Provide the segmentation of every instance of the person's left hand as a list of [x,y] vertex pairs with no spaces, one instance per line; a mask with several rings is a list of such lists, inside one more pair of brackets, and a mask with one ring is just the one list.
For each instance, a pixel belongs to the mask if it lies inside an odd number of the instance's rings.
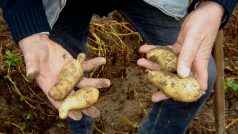
[[[219,4],[215,2],[211,1],[206,1],[201,4],[196,10],[192,12],[186,17],[176,42],[174,45],[170,46],[173,50],[179,54],[177,65],[177,72],[180,77],[185,78],[189,76],[191,71],[195,77],[201,85],[202,89],[207,90],[208,72],[208,64],[212,49],[217,33],[219,29],[222,17],[224,13],[224,8]],[[155,70],[159,70],[159,65],[143,58],[142,58],[137,61],[137,65],[150,69]],[[157,102],[168,98],[162,92],[158,92],[152,95],[152,101]],[[140,47],[140,52],[146,53],[157,46],[152,45],[144,45]]]

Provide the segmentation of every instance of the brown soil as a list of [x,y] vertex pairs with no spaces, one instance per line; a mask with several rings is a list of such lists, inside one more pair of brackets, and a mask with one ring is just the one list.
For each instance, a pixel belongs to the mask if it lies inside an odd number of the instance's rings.
[[[137,66],[136,61],[139,57],[143,56],[138,53],[138,47],[143,43],[137,33],[126,36],[120,37],[123,42],[118,41],[113,34],[108,34],[104,37],[103,32],[100,33],[92,29],[99,28],[102,32],[105,28],[110,29],[107,26],[103,27],[95,26],[91,28],[91,33],[93,32],[104,42],[99,45],[91,40],[95,40],[95,35],[90,34],[89,38],[89,48],[90,56],[94,57],[98,55],[103,56],[107,58],[107,64],[90,73],[90,77],[105,77],[111,79],[112,85],[110,88],[100,90],[100,98],[96,106],[101,112],[101,117],[97,119],[94,132],[97,133],[115,134],[122,133],[136,133],[137,131],[138,124],[143,120],[152,104],[150,97],[152,93],[156,92],[157,88],[151,85],[146,79],[144,69]],[[8,133],[10,134],[21,133],[21,130],[27,133],[38,133],[61,134],[70,133],[66,123],[58,118],[57,111],[53,108],[35,82],[28,82],[23,78],[22,74],[25,74],[24,63],[20,62],[17,67],[12,67],[10,73],[5,62],[8,59],[5,54],[8,49],[18,56],[22,56],[18,46],[12,42],[12,40],[5,23],[1,18],[0,21],[0,104],[0,133]],[[196,134],[200,134],[215,133],[214,103],[212,94],[211,98],[208,101],[201,109],[191,124],[187,133]],[[226,114],[227,134],[236,134],[238,131],[238,99],[237,95],[228,91],[226,94]],[[115,13],[114,16],[110,16],[107,18],[100,18],[96,17],[93,19],[93,23],[113,25],[114,31],[122,33],[129,33],[124,26],[133,29],[128,23],[122,26],[112,21],[113,20],[124,23],[126,21]],[[225,45],[237,44],[236,39],[237,35],[237,31],[233,31],[235,28],[231,25],[227,25],[225,29],[225,36],[226,40]],[[228,77],[234,75],[236,71],[230,66],[231,70],[227,67],[225,71]],[[9,73],[16,84],[16,87],[6,77]],[[98,48],[102,48],[107,51],[94,50],[90,49],[91,47]],[[225,49],[226,57],[228,52],[232,56],[232,50]],[[237,19],[232,18],[230,23],[235,24]],[[17,88],[21,94],[15,89]],[[238,50],[236,46],[236,51]]]
[[128,132],[135,133],[138,125],[142,120],[145,115],[147,114],[148,110],[151,106],[152,102],[151,103],[150,97],[157,89],[149,83],[144,76],[145,73],[144,70],[134,65],[129,65],[131,66],[126,68],[126,77],[122,78],[115,78],[111,79],[112,83],[111,89],[101,97],[96,106],[99,108],[102,113],[101,119],[97,125],[98,126],[107,133]]

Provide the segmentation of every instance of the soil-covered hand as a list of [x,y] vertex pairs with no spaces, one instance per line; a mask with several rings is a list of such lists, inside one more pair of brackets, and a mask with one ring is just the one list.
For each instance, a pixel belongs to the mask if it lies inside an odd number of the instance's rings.
[[[27,37],[23,39],[19,42],[20,47],[23,53],[26,66],[27,76],[30,79],[36,79],[36,81],[40,87],[46,95],[55,108],[59,109],[61,102],[55,101],[48,96],[48,92],[51,87],[55,85],[59,79],[60,71],[64,64],[74,58],[63,48],[58,44],[49,39],[48,35],[42,35],[38,34]],[[101,78],[88,78],[84,77],[76,86],[80,88],[91,86],[89,87],[101,88],[110,87],[110,80]],[[85,61],[84,60],[83,67],[83,71],[89,71],[103,64],[107,61],[102,57],[99,57]],[[100,113],[94,106],[89,108],[81,111],[90,116],[96,118]],[[72,111],[69,113],[69,117],[76,120],[81,120],[82,116],[81,112],[77,111]],[[75,91],[71,91],[70,95],[74,94]]]

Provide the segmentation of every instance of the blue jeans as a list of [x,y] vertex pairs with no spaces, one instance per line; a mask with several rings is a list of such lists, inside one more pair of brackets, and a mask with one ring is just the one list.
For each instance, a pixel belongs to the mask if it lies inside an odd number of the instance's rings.
[[[89,23],[93,14],[96,13],[100,15],[107,15],[107,13],[115,9],[117,9],[136,29],[141,35],[146,43],[150,44],[169,45],[175,43],[177,37],[182,23],[184,19],[178,20],[174,18],[166,15],[157,9],[145,3],[141,0],[130,0],[129,2],[125,2],[122,4],[118,4],[118,2],[114,1],[115,5],[105,6],[105,4],[102,8],[95,6],[94,8],[90,8],[84,7],[75,9],[70,6],[74,4],[67,3],[65,8],[62,12],[57,22],[53,28],[50,37],[54,40],[60,44],[67,50],[75,57],[76,57],[79,52],[86,52],[85,45],[88,33],[89,27]],[[216,69],[214,61],[211,56],[209,63],[209,69],[208,88],[205,95],[197,101],[192,103],[188,103],[178,102],[171,99],[166,100],[156,103],[154,103],[148,115],[140,125],[138,132],[141,134],[181,134],[185,133],[190,123],[193,119],[195,115],[201,107],[208,99],[211,94],[212,89],[216,78]],[[69,125],[73,133],[84,134],[90,133],[92,128],[93,122],[88,116],[84,115],[83,119],[79,121],[73,121],[72,119],[68,119]]]

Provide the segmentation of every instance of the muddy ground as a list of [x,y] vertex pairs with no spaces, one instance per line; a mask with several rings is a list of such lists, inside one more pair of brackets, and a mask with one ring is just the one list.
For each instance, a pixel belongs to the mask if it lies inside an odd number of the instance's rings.
[[[145,77],[145,70],[136,65],[136,60],[143,55],[139,54],[137,50],[143,42],[136,32],[119,14],[116,13],[112,16],[100,18],[95,17],[92,22],[89,39],[88,41],[90,56],[95,57],[99,55],[107,57],[107,64],[90,73],[90,77],[105,77],[111,79],[112,85],[110,88],[100,90],[100,98],[96,106],[101,112],[101,117],[97,119],[94,133],[119,134],[136,133],[138,125],[146,115],[152,104],[150,98],[151,94],[158,89],[150,84]],[[29,82],[24,79],[25,71],[24,66],[24,62],[16,57],[22,57],[21,53],[17,45],[12,42],[11,36],[3,19],[0,19],[0,107],[0,133],[7,133],[11,134],[22,133],[36,133],[59,134],[70,133],[66,122],[59,119],[57,111],[50,104],[35,82]],[[187,133],[196,134],[211,134],[215,133],[214,98],[213,93],[211,97],[201,109],[191,124]],[[228,90],[226,93],[226,121],[228,134],[237,134],[238,130],[238,99],[237,94]],[[225,29],[225,41],[224,45],[226,57],[234,56],[238,49],[235,45],[237,44],[237,27],[231,24],[236,24],[237,20],[235,15]],[[232,77],[237,76],[234,66],[227,63],[225,72],[227,77]],[[10,59],[6,53],[9,49],[15,56],[17,64],[10,67],[5,62]],[[234,58],[233,63],[238,63]],[[95,40],[98,36],[101,40]],[[233,45],[232,50],[228,49]],[[115,34],[116,33],[121,33],[121,35]]]

